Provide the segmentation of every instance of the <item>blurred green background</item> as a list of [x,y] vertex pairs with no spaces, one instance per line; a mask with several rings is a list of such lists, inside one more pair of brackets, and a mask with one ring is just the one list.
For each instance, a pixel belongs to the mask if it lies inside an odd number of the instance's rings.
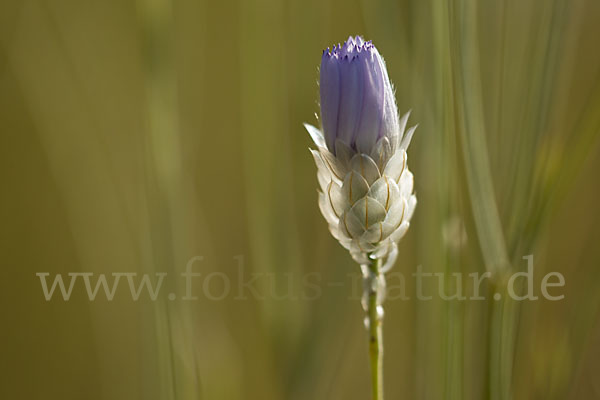
[[[235,1],[149,0],[4,0],[0,2],[0,196],[1,314],[0,398],[13,399],[367,399],[370,392],[363,314],[347,274],[358,274],[358,267],[330,235],[318,210],[316,171],[302,122],[316,123],[320,50],[358,33],[372,40],[386,59],[401,113],[412,108],[411,122],[420,124],[408,153],[419,203],[395,269],[409,277],[418,264],[427,272],[482,272],[488,269],[523,270],[525,255],[534,254],[536,291],[545,272],[558,271],[565,275],[564,301],[520,302],[509,336],[515,341],[500,352],[508,394],[495,393],[494,301],[414,301],[415,281],[406,280],[407,299],[386,302],[385,341],[386,392],[389,399],[600,399],[598,372],[600,356],[600,252],[599,171],[600,105],[600,1],[466,1],[242,0]],[[166,279],[158,301],[133,300],[122,286],[111,303],[102,293],[89,302],[82,285],[76,285],[70,300],[45,300],[36,273],[121,272],[181,274],[191,256],[204,256],[193,268],[204,275],[222,271],[236,285],[241,261],[243,274],[263,273],[257,290],[293,295],[212,299],[202,294],[202,278],[193,284],[197,301],[169,300],[165,293],[184,291],[182,279]],[[301,297],[309,273],[319,278],[319,296]],[[209,288],[218,294],[221,281],[216,277]]]

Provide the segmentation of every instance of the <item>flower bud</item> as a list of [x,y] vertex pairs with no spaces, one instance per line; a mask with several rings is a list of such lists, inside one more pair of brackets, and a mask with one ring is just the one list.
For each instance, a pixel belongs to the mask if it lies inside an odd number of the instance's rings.
[[392,88],[383,60],[371,42],[365,42],[359,37],[350,37],[347,42],[323,53],[321,68],[320,87],[322,130],[305,123],[306,127],[318,149],[312,151],[318,169],[319,193],[319,207],[329,225],[330,232],[348,250],[358,263],[367,264],[374,258],[386,258],[386,268],[393,264],[397,250],[397,243],[407,231],[417,201],[413,191],[413,176],[408,168],[406,151],[416,126],[404,133],[409,112],[399,119]]
[[320,101],[322,125],[327,146],[332,153],[336,154],[335,143],[337,138],[353,150],[368,153],[379,139],[386,136],[391,143],[396,143],[399,133],[399,119],[392,86],[389,80],[384,60],[370,40],[366,42],[358,35],[356,38],[351,37],[341,46],[333,46],[332,50],[328,49],[323,52],[320,71]]

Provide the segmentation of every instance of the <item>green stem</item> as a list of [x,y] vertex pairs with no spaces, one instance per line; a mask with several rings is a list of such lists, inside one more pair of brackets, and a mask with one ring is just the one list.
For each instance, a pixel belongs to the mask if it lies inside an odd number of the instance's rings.
[[385,289],[385,282],[382,274],[380,274],[381,260],[377,259],[369,265],[364,277],[365,283],[366,308],[368,321],[370,363],[372,390],[372,400],[383,400],[383,334],[382,330],[383,316],[383,308],[380,303]]
[[[491,308],[489,331],[489,395],[489,400],[499,400],[503,399],[502,392],[501,371],[502,370],[500,361],[502,350],[502,340],[501,336],[502,326],[503,303],[492,299],[490,304]],[[492,294],[495,292],[492,289]],[[496,288],[496,286],[491,287]]]
[[518,314],[518,306],[513,299],[509,297],[505,283],[496,286],[497,293],[501,293],[501,300],[492,300],[492,307],[490,333],[490,389],[489,398],[492,400],[508,400],[512,399],[512,368],[514,359],[516,334]]

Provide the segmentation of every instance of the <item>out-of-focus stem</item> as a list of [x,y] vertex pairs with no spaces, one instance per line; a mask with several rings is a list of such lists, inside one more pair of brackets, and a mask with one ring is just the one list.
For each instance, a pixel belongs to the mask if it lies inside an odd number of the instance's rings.
[[491,400],[498,400],[502,399],[501,391],[502,386],[500,376],[500,357],[502,349],[500,332],[502,325],[502,302],[498,302],[490,298],[491,303],[490,308],[490,320],[488,332],[489,332],[488,342],[489,348],[489,389],[488,398]]
[[514,359],[516,340],[515,336],[518,318],[518,303],[510,297],[508,293],[505,280],[496,287],[496,293],[502,296],[501,300],[492,299],[491,310],[491,317],[489,334],[490,358],[490,375],[489,398],[492,400],[508,400],[512,399],[512,368]]
[[371,265],[363,267],[364,283],[364,305],[367,312],[367,325],[369,336],[369,344],[370,364],[372,388],[372,400],[383,400],[383,334],[382,330],[383,316],[383,308],[381,304],[384,296],[385,286],[385,280],[383,275],[380,271],[381,265],[381,260],[377,259],[372,261]]

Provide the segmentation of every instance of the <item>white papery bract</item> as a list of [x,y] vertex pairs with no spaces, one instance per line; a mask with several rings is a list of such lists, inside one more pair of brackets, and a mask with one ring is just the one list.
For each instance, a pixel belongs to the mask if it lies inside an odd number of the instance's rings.
[[416,127],[411,128],[405,133],[409,112],[398,121],[399,132],[391,137],[385,136],[379,139],[367,153],[353,149],[338,138],[335,142],[335,153],[329,150],[322,131],[308,124],[304,124],[318,149],[311,149],[318,169],[319,195],[319,206],[332,234],[351,254],[359,264],[368,264],[371,258],[394,258],[397,251],[397,243],[406,233],[417,202],[416,197],[413,193],[413,175],[408,169],[406,151]]

